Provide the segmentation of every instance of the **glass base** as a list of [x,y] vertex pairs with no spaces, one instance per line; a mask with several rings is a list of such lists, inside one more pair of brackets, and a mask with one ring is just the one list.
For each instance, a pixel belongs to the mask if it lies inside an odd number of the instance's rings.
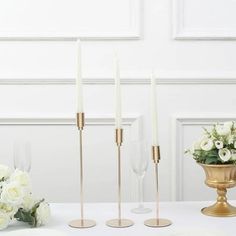
[[149,208],[142,207],[138,207],[130,210],[132,211],[130,212],[137,214],[141,214],[150,213],[152,210]]

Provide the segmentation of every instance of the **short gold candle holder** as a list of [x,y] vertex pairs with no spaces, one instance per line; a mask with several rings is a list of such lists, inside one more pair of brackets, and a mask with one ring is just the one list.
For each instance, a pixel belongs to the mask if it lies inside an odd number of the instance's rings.
[[159,185],[158,170],[158,166],[160,159],[160,147],[158,146],[152,146],[152,156],[155,167],[155,171],[156,187],[156,218],[152,218],[145,221],[144,224],[149,227],[166,227],[171,225],[172,223],[170,220],[166,219],[159,218],[159,201],[160,203],[159,194]]
[[217,217],[235,217],[236,215],[236,207],[228,203],[226,195],[228,190],[226,189],[231,188],[236,186],[236,165],[234,164],[215,165],[211,165],[203,164],[199,163],[199,164],[204,170],[206,175],[205,184],[208,186],[212,188],[216,188],[217,190],[218,198],[217,196],[217,201],[211,206],[206,207],[201,210],[201,212],[205,215]]
[[69,226],[75,228],[88,228],[92,227],[96,225],[96,222],[93,220],[84,219],[84,208],[83,189],[83,146],[82,137],[83,137],[82,133],[84,126],[84,113],[77,113],[77,126],[79,131],[80,141],[80,212],[81,216],[80,219],[72,220],[74,221],[69,222]]
[[110,227],[117,228],[123,228],[132,226],[134,224],[133,221],[132,221],[128,219],[123,219],[121,216],[121,147],[123,140],[123,129],[116,129],[116,141],[118,152],[118,217],[117,219],[113,219],[106,222],[106,225]]

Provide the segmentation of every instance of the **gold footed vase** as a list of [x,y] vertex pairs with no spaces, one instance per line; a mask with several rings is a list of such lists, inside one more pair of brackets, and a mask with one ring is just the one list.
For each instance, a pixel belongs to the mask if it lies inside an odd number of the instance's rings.
[[236,207],[233,206],[228,203],[226,195],[227,191],[227,188],[231,188],[236,186],[236,165],[231,164],[221,165],[211,165],[201,164],[199,163],[202,167],[204,170],[206,175],[205,184],[210,187],[218,189],[217,190],[217,195],[218,193],[217,202],[211,206],[203,208],[201,211],[204,214],[209,216],[222,217],[229,217],[236,216]]

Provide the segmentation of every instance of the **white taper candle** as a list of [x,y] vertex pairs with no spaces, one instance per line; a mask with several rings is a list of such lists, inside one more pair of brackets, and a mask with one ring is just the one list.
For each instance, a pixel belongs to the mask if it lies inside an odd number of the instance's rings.
[[121,107],[121,93],[120,78],[120,74],[119,61],[117,55],[115,55],[115,76],[115,105],[116,103],[115,112],[115,125],[116,129],[118,129],[122,128],[122,124]]
[[81,57],[81,43],[79,39],[77,41],[77,67],[76,84],[76,112],[78,113],[82,113],[83,111],[83,88],[82,90],[83,85],[82,74]]
[[157,146],[159,145],[158,140],[158,132],[157,115],[157,104],[156,87],[156,79],[154,73],[155,72],[152,72],[151,77],[151,111],[152,133],[152,146]]

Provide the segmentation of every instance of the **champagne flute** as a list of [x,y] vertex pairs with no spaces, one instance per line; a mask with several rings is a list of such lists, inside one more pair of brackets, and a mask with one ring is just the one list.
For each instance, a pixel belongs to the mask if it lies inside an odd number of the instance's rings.
[[13,152],[14,168],[19,170],[24,171],[29,173],[31,168],[31,146],[30,142],[26,141],[18,140],[14,142]]
[[139,203],[138,207],[131,210],[131,212],[140,214],[145,213],[151,212],[151,209],[147,208],[144,207],[143,200],[143,180],[147,170],[149,161],[148,148],[148,147],[144,140],[136,140],[130,142],[130,157],[131,165],[132,169],[136,176],[138,181],[138,199]]

